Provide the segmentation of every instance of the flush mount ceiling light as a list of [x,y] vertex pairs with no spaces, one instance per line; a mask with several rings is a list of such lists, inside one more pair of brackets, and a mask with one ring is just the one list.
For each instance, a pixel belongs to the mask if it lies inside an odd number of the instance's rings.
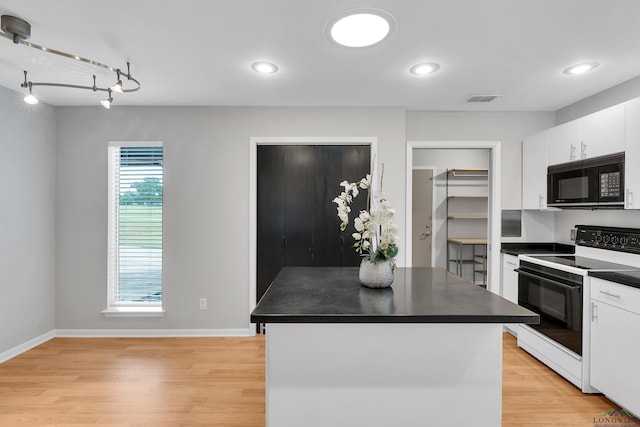
[[272,74],[278,71],[278,67],[274,64],[269,62],[259,61],[261,62],[254,62],[251,66],[252,69],[257,72],[263,74]]
[[597,62],[586,62],[588,63],[583,63],[579,64],[569,67],[564,70],[564,74],[575,75],[582,74],[592,70],[598,66],[600,64]]
[[[114,72],[116,75],[116,83],[110,87],[98,87],[96,83],[96,76],[93,74],[93,85],[88,86],[63,83],[41,82],[33,82],[28,80],[27,75],[27,71],[24,71],[24,81],[20,86],[28,89],[29,93],[24,99],[28,104],[37,104],[38,100],[32,92],[33,86],[47,86],[91,90],[95,92],[103,91],[108,93],[108,99],[99,102],[106,108],[110,108],[113,99],[112,92],[125,93],[137,91],[141,87],[139,81],[132,77],[130,71],[130,63],[127,61],[127,69],[126,73],[119,69],[101,63],[96,61],[53,49],[37,44],[26,41],[31,35],[31,25],[23,19],[7,15],[2,15],[0,25],[1,29],[0,36],[12,40],[14,44],[20,44],[67,58],[88,64]],[[124,88],[121,76],[126,77],[126,80],[133,83],[132,87],[128,88]]]
[[383,10],[377,9],[353,9],[342,14],[330,21],[326,28],[327,33],[331,40],[343,46],[357,48],[371,46],[379,43],[390,36],[395,31],[396,25],[395,20],[392,15]]
[[434,73],[440,68],[439,64],[435,63],[421,63],[415,65],[410,68],[409,72],[415,75],[422,76]]

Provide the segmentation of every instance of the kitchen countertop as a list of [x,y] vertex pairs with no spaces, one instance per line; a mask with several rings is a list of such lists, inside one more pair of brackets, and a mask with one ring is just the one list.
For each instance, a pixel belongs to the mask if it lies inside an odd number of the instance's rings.
[[501,243],[501,252],[504,253],[516,256],[522,254],[571,254],[575,253],[575,246],[573,245],[550,242],[546,243],[542,242],[520,242],[516,243]]
[[393,286],[386,289],[371,289],[363,287],[358,280],[359,267],[285,267],[280,272],[257,305],[251,315],[251,322],[260,323],[539,323],[539,316],[532,312],[452,274],[441,268],[396,268]]
[[610,281],[633,287],[640,288],[640,269],[635,271],[590,271],[588,276],[596,277],[601,279]]

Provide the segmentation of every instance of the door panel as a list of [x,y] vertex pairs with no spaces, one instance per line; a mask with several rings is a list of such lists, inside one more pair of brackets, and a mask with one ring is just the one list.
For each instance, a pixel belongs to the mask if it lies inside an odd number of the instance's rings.
[[412,267],[431,267],[432,233],[432,187],[433,171],[429,169],[419,170],[420,169],[413,170],[412,194]]
[[286,146],[286,152],[285,213],[285,233],[286,237],[284,266],[312,266],[312,260],[313,182],[314,146]]
[[261,298],[273,279],[284,264],[285,217],[283,213],[285,208],[285,170],[283,166],[285,162],[285,146],[257,146],[257,153],[257,260],[257,301]]
[[339,194],[342,171],[342,146],[317,146],[314,168],[314,193],[313,210],[315,214],[313,225],[313,266],[342,266],[343,234],[339,229],[340,220],[337,216],[336,205],[331,201]]

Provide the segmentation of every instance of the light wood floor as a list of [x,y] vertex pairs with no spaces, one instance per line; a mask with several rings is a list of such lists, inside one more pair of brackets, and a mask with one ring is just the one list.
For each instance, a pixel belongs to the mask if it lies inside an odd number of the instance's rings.
[[[50,426],[155,427],[198,426],[221,427],[261,427],[265,424],[264,336],[241,338],[54,339],[0,365],[0,426]],[[594,426],[593,418],[616,406],[600,395],[584,395],[576,388],[517,347],[514,338],[504,334],[503,426]]]

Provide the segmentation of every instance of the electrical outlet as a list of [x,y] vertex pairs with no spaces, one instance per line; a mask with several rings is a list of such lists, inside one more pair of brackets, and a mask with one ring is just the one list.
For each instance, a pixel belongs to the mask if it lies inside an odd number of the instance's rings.
[[205,298],[200,298],[199,302],[200,310],[206,310],[207,308],[207,299]]

